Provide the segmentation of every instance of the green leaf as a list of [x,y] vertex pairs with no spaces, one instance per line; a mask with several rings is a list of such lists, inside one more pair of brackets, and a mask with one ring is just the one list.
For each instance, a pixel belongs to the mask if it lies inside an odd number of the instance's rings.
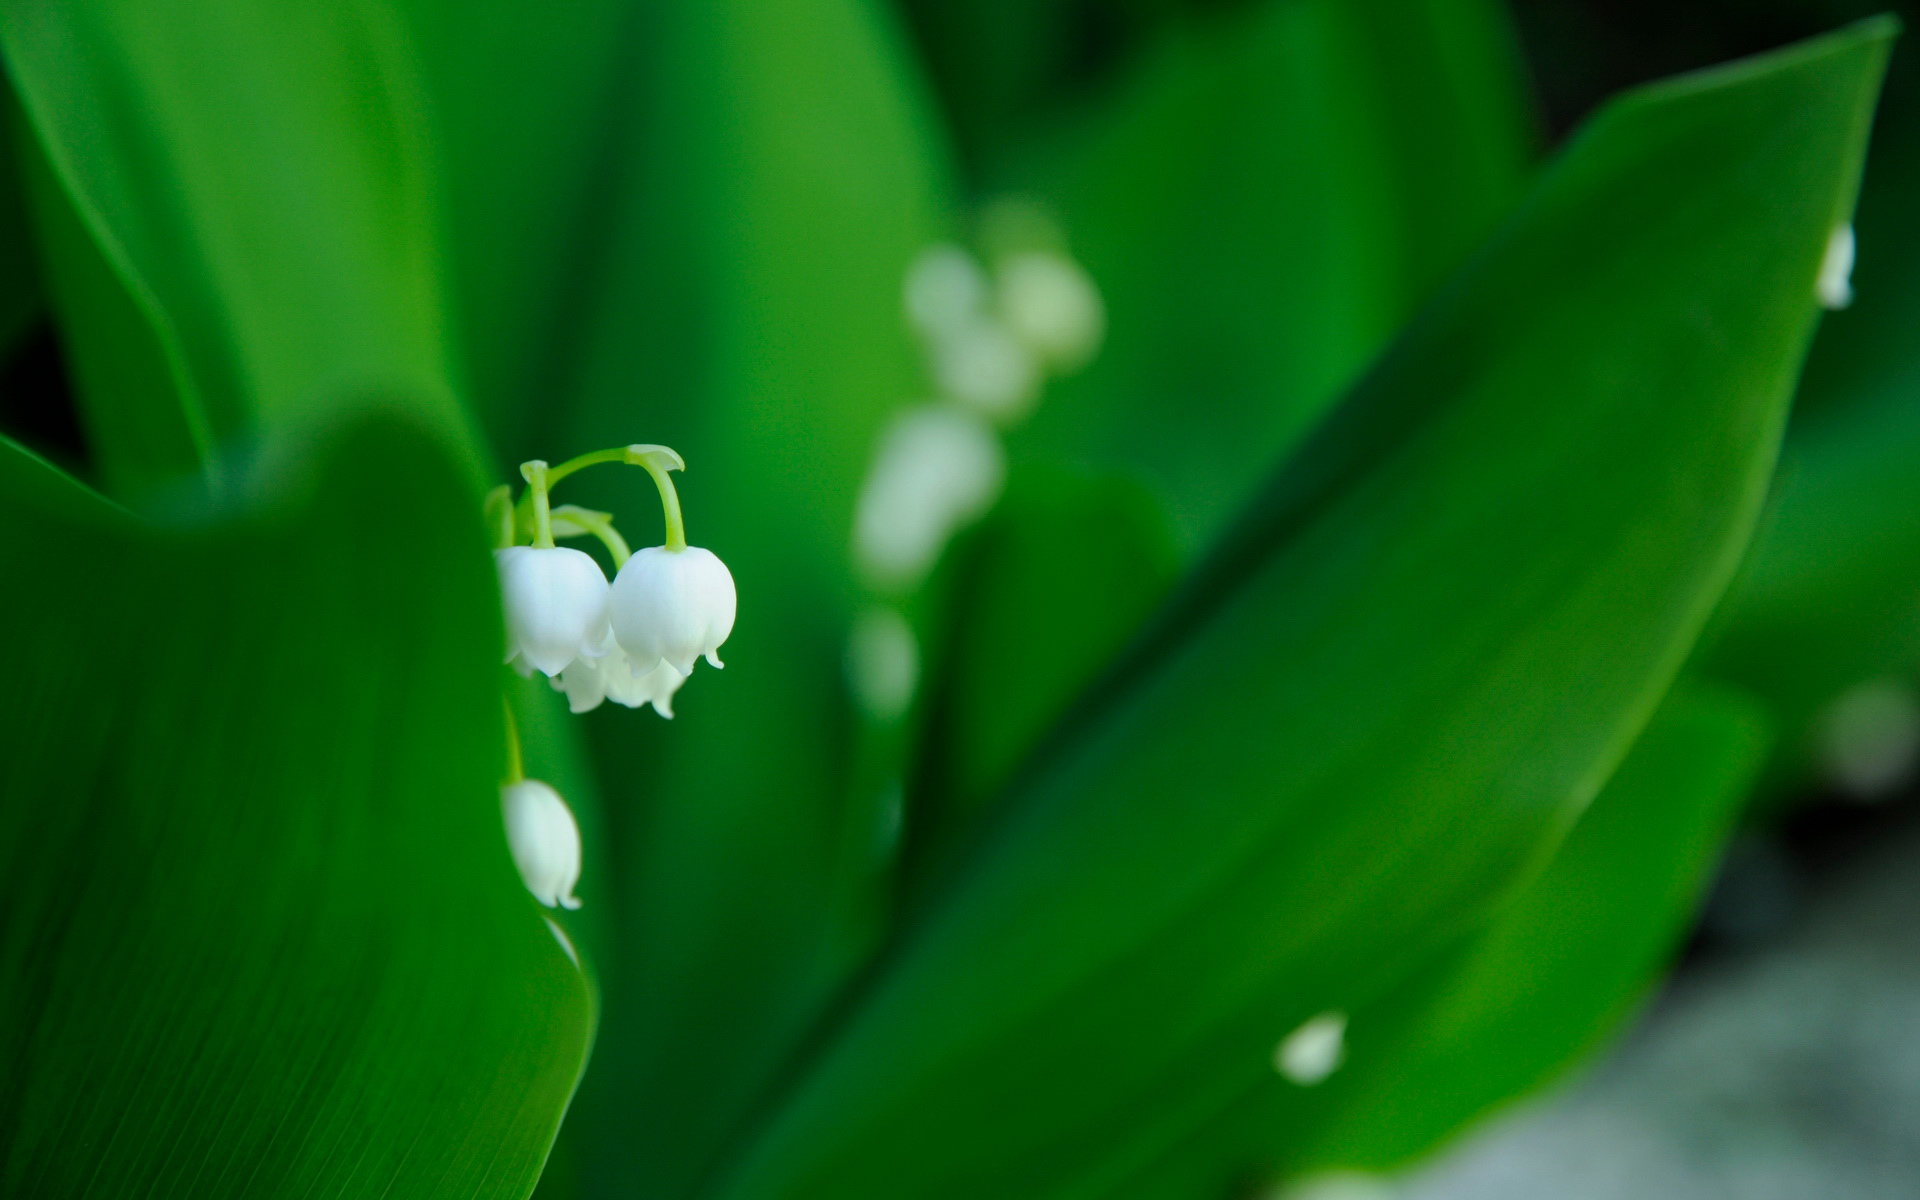
[[[376,6],[344,2],[262,6],[242,0],[195,0],[161,9],[128,0],[75,4],[30,0],[0,13],[0,37],[12,77],[75,227],[48,237],[49,268],[91,428],[114,438],[122,421],[151,426],[164,394],[176,429],[152,464],[138,462],[139,443],[129,438],[103,460],[130,484],[177,465],[179,445],[209,448],[263,426],[305,422],[371,395],[404,396],[419,415],[463,439],[468,428],[450,372],[439,264],[438,199],[423,135],[415,66],[389,14]],[[122,392],[113,366],[85,366],[129,351],[151,366],[146,385]],[[110,282],[124,293],[102,309],[93,304]],[[144,334],[128,330],[136,317],[151,326]]]
[[1111,330],[1101,356],[1086,373],[1057,385],[1015,447],[1022,454],[1086,460],[1132,470],[1162,493],[1188,554],[1207,548],[1280,456],[1308,430],[1446,275],[1493,230],[1522,192],[1531,143],[1513,50],[1496,8],[1477,0],[1289,0],[1185,24],[1127,79],[1122,90],[1011,182],[1049,200],[1108,302]]
[[1176,576],[1176,555],[1157,500],[1129,478],[1030,468],[1015,474],[995,512],[980,530],[954,550],[951,626],[940,637],[946,659],[928,673],[939,681],[925,759],[917,765],[911,832],[917,889],[973,835],[1018,767],[1102,669],[1117,657],[1164,599]]
[[121,1195],[519,1197],[529,1194],[583,1064],[592,1023],[586,983],[510,861],[498,806],[503,757],[497,588],[475,516],[477,497],[436,442],[385,423],[340,439],[317,474],[282,456],[274,502],[161,526],[139,523],[10,444],[0,444],[0,490],[10,513],[0,551],[18,572],[0,602],[0,621],[19,631],[0,708],[0,1023],[0,1193],[46,1197]]
[[1815,312],[1814,283],[1830,229],[1848,214],[1892,29],[1881,21],[1757,61],[1633,93],[1605,110],[1542,181],[1518,217],[1424,317],[1269,491],[1104,697],[1034,760],[1015,786],[1007,820],[947,892],[926,905],[719,1195],[729,1200],[824,1196],[1099,1196],[1266,1077],[1277,1041],[1316,1012],[1356,1009],[1497,904],[1599,789],[1668,688],[1750,537]]
[[27,214],[26,188],[13,156],[5,151],[17,136],[21,118],[18,103],[9,84],[0,79],[0,355],[11,355],[44,305]]
[[[901,278],[917,251],[942,233],[944,184],[926,120],[888,26],[865,0],[685,0],[645,7],[622,72],[640,84],[608,225],[601,230],[601,279],[573,374],[541,415],[546,458],[642,440],[673,444],[689,465],[678,481],[692,541],[718,553],[735,576],[742,604],[722,675],[702,667],[677,698],[671,727],[649,714],[607,710],[589,718],[620,892],[619,961],[607,968],[605,1023],[592,1079],[583,1178],[664,1198],[689,1195],[718,1161],[874,940],[890,888],[883,791],[856,788],[848,750],[854,723],[843,685],[844,644],[860,594],[850,575],[854,501],[885,419],[922,396],[926,381],[900,311]],[[605,469],[567,481],[567,500],[614,512],[636,546],[658,539],[658,505],[644,474]]]
[[1691,919],[1725,836],[1763,760],[1767,744],[1764,715],[1747,696],[1681,685],[1544,870],[1503,905],[1486,930],[1468,936],[1380,998],[1349,1014],[1346,1061],[1327,1083],[1309,1090],[1272,1076],[1194,1139],[1116,1194],[1126,1200],[1227,1195],[1235,1181],[1335,1168],[1387,1171],[1417,1159],[1477,1118],[1555,1078],[1625,1022],[1647,993]]

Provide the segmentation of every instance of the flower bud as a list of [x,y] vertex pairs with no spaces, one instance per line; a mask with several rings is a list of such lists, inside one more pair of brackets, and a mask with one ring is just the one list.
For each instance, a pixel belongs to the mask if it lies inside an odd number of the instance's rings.
[[610,593],[609,609],[612,631],[621,648],[635,664],[653,664],[663,660],[684,677],[691,673],[695,660],[702,655],[716,668],[723,667],[716,651],[731,633],[736,614],[736,586],[726,566],[709,551],[695,546],[677,550],[653,546],[635,553],[619,571]]
[[1069,257],[1053,252],[1023,252],[1008,257],[998,265],[1000,309],[1009,330],[1056,371],[1072,371],[1086,364],[1095,354],[1104,336],[1106,315],[1100,294],[1085,270]]
[[546,783],[529,779],[505,786],[502,790],[502,806],[509,847],[525,886],[544,906],[578,909],[581,902],[572,894],[581,872],[581,840],[575,819],[557,792]]
[[554,677],[580,656],[597,657],[606,637],[609,586],[598,564],[588,555],[575,549],[516,546],[496,551],[509,639],[507,661],[521,660],[524,665]]

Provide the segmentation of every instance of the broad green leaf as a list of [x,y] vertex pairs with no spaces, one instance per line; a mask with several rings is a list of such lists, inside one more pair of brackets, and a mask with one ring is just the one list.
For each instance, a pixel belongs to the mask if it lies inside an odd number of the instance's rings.
[[1468,936],[1383,996],[1348,1015],[1346,1061],[1324,1085],[1306,1089],[1273,1075],[1181,1148],[1115,1194],[1127,1200],[1230,1195],[1234,1184],[1275,1174],[1295,1175],[1334,1168],[1386,1171],[1413,1161],[1492,1109],[1532,1091],[1590,1052],[1635,1011],[1688,925],[1723,840],[1765,756],[1765,717],[1749,697],[1681,685],[1544,870],[1501,907],[1487,928]]
[[1317,1012],[1355,1009],[1493,908],[1605,781],[1655,707],[1723,590],[1752,530],[1815,313],[1814,283],[1831,227],[1848,216],[1891,29],[1873,22],[1778,55],[1636,92],[1607,108],[1541,182],[1517,218],[1449,289],[1272,486],[1107,693],[1026,767],[1003,824],[946,892],[927,904],[718,1195],[730,1200],[825,1196],[1099,1196],[1266,1076],[1277,1041]]
[[[206,447],[265,426],[307,421],[370,395],[403,395],[422,417],[462,436],[468,428],[449,373],[435,188],[423,134],[415,66],[388,10],[347,0],[264,6],[240,0],[194,0],[161,8],[126,0],[75,4],[30,0],[0,13],[0,38],[15,87],[70,211],[72,227],[49,237],[51,283],[93,431],[116,431],[122,420],[152,425],[160,396],[170,390],[179,429],[155,467],[173,468],[179,442]],[[133,352],[169,373],[129,392],[117,388],[117,367],[84,364]],[[135,441],[103,460],[130,484],[145,483]],[[117,301],[95,305],[109,283],[123,290]],[[136,315],[152,327],[143,334],[129,332]]]
[[[638,81],[617,188],[601,238],[601,289],[589,299],[576,372],[542,414],[544,458],[641,440],[672,443],[689,463],[679,482],[691,540],[720,554],[736,577],[741,606],[722,674],[701,666],[677,699],[674,723],[620,709],[589,717],[619,892],[618,962],[608,966],[604,1031],[588,1088],[593,1110],[582,1172],[588,1183],[666,1198],[688,1195],[725,1152],[875,937],[888,885],[882,791],[853,789],[842,658],[858,594],[849,566],[854,501],[884,420],[922,395],[925,379],[900,313],[901,277],[916,252],[942,232],[944,179],[891,27],[867,0],[680,0],[641,11],[623,76]],[[643,474],[604,468],[566,483],[565,499],[616,513],[636,546],[659,539],[658,504]]]
[[8,504],[4,556],[15,568],[0,614],[17,638],[0,715],[8,749],[0,759],[0,1043],[8,1084],[0,1096],[0,1193],[40,1197],[144,1195],[523,1198],[531,1189],[584,1061],[592,1018],[586,986],[558,931],[518,881],[498,810],[503,757],[497,594],[468,483],[436,441],[385,422],[339,440],[318,472],[280,457],[271,500],[162,526],[137,522],[10,445],[0,445],[0,490]]
[[1027,455],[1086,459],[1133,470],[1161,491],[1188,553],[1207,547],[1269,469],[1369,362],[1431,291],[1504,217],[1522,190],[1530,143],[1514,57],[1496,10],[1479,0],[1287,0],[1182,23],[1113,96],[1012,182],[1050,201],[1108,302],[1111,332],[1091,369],[1055,388],[1017,445]]

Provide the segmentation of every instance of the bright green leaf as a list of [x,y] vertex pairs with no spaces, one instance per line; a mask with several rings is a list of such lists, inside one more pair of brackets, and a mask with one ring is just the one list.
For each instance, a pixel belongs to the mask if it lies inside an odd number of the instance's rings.
[[1870,23],[1781,54],[1635,92],[1604,110],[1540,183],[1518,217],[1450,288],[1257,504],[1226,548],[1143,642],[1127,681],[1067,728],[1022,776],[999,834],[905,930],[895,952],[719,1194],[729,1200],[837,1196],[1099,1196],[1266,1076],[1278,1040],[1317,1012],[1353,1009],[1391,985],[1452,931],[1484,918],[1605,781],[1658,703],[1728,580],[1752,530],[1815,313],[1814,282],[1832,226],[1848,216],[1891,29]]
[[434,441],[381,424],[339,441],[322,472],[280,471],[270,503],[164,527],[139,523],[10,444],[0,443],[5,561],[21,566],[0,602],[0,618],[17,638],[0,707],[9,750],[0,759],[0,1062],[0,1191],[10,1196],[523,1197],[530,1192],[584,1062],[592,1022],[587,988],[559,933],[521,884],[507,850],[498,801],[503,758],[497,591],[469,486]]

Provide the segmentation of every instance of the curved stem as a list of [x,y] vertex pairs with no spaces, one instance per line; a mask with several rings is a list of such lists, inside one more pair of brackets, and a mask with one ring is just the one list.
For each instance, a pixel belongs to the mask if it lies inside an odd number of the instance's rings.
[[[660,461],[657,455],[646,453],[635,453],[630,460],[646,469],[654,480],[662,501],[665,526],[665,549],[677,552],[687,548],[683,517],[678,495],[667,471],[679,468]],[[676,454],[673,461],[679,462]]]
[[530,487],[534,533],[532,545],[537,548],[553,548],[555,544],[552,533],[549,498],[550,472],[547,464],[539,459],[522,464],[521,470]]
[[[616,571],[631,557],[631,550],[626,541],[613,526],[610,515],[571,505],[566,505],[550,511],[554,522],[567,522],[598,538],[609,551]],[[557,533],[556,536],[578,536],[578,533]]]
[[590,466],[606,463],[627,461],[629,448],[624,446],[578,456],[550,469],[548,473],[548,487],[556,485],[563,479],[578,471]]

